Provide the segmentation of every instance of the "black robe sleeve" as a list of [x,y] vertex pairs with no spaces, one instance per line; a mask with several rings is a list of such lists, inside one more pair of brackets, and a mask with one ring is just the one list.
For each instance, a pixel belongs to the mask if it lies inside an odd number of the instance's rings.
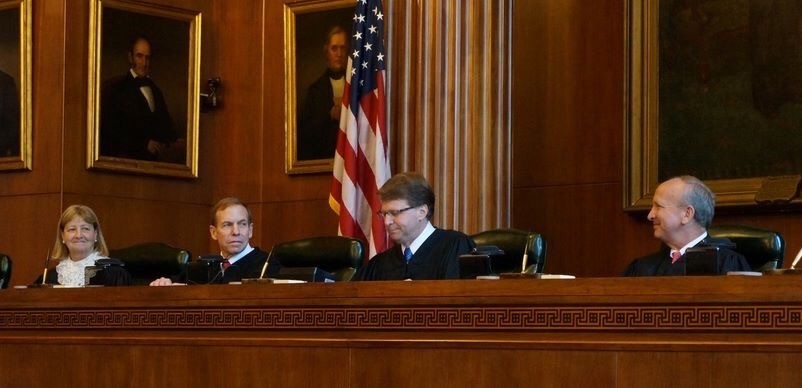
[[362,281],[369,280],[403,280],[407,279],[418,280],[459,279],[459,269],[458,256],[470,252],[474,245],[473,241],[463,233],[451,230],[436,229],[415,253],[409,263],[406,263],[399,244],[377,255],[361,268],[357,272],[352,280]]

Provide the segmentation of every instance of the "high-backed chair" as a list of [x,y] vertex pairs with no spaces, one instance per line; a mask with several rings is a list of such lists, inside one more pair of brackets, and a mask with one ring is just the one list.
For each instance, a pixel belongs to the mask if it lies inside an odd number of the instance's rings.
[[546,241],[540,234],[514,229],[495,229],[481,232],[471,236],[477,246],[489,245],[496,246],[504,251],[504,255],[497,256],[493,256],[491,260],[493,271],[497,273],[510,272],[520,272],[521,268],[524,251],[526,249],[528,256],[526,272],[533,273],[542,273],[546,257]]
[[366,252],[364,243],[357,239],[340,236],[322,236],[280,243],[274,246],[271,260],[277,259],[283,268],[316,267],[331,273],[336,281],[350,281],[357,269],[362,265]]
[[710,236],[716,238],[726,238],[732,241],[737,246],[733,249],[744,256],[751,268],[755,271],[762,271],[774,269],[778,269],[782,267],[785,250],[785,242],[782,236],[779,232],[769,230],[750,226],[740,225],[719,225],[712,226],[707,230]]
[[7,288],[10,282],[12,271],[12,262],[9,256],[4,254],[0,253],[0,289],[3,289]]
[[129,247],[118,249],[114,249],[110,251],[110,257],[122,260],[125,264],[125,269],[132,275],[132,285],[145,285],[160,277],[167,277],[178,274],[183,270],[189,261],[191,256],[189,251],[174,247],[163,243],[150,242],[134,245]]

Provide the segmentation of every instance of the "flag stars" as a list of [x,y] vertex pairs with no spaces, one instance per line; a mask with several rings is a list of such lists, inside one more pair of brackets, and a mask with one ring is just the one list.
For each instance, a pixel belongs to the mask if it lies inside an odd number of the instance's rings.
[[373,15],[377,15],[378,11],[378,7],[374,7],[375,8],[371,11],[375,14]]
[[360,51],[356,50],[354,51],[352,56],[355,58],[358,58],[359,56],[359,52]]
[[374,34],[377,33],[377,28],[373,25],[372,24],[369,28],[370,33]]
[[361,32],[357,32],[352,36],[358,40],[361,40],[362,38],[362,34]]
[[364,23],[365,21],[365,16],[361,14],[357,17],[359,23]]
[[368,62],[367,61],[363,61],[361,65],[362,68],[365,69],[367,68],[368,64]]
[[370,43],[366,43],[365,46],[365,48],[367,51],[371,51],[372,49],[372,44]]
[[383,20],[383,14],[380,12],[376,15],[378,20]]
[[377,56],[378,61],[383,61],[384,55],[382,53],[378,53]]

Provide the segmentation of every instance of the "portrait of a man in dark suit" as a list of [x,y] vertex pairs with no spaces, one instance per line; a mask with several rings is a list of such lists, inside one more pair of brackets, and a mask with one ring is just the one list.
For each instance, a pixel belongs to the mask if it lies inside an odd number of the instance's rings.
[[20,149],[20,111],[18,91],[13,77],[6,73],[0,70],[0,157],[13,156],[19,155]]
[[12,7],[0,10],[0,157],[20,156],[21,149],[22,115],[21,106],[22,96],[21,92],[22,86],[21,77],[24,73],[20,65],[20,59],[23,53],[21,49],[20,22],[20,7]]
[[161,89],[150,77],[150,70],[153,46],[147,37],[140,35],[131,39],[127,55],[130,68],[123,74],[107,80],[103,83],[101,98],[100,136],[101,154],[107,156],[144,160],[158,161],[163,160],[165,151],[172,147],[181,147],[181,141],[177,135]]
[[342,102],[343,91],[345,83],[345,73],[348,57],[348,35],[345,29],[339,26],[335,26],[329,29],[325,42],[322,46],[323,56],[325,57],[326,69],[307,89],[306,96],[298,114],[297,147],[297,159],[302,160],[311,160],[332,158],[335,152]]

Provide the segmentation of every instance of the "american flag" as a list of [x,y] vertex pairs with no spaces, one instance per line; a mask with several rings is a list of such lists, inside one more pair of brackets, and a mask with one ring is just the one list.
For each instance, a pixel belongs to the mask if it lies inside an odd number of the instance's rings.
[[360,239],[369,243],[369,258],[387,249],[387,235],[381,218],[376,214],[381,205],[377,191],[389,178],[390,172],[387,148],[388,139],[385,124],[386,111],[384,86],[386,57],[383,40],[385,17],[380,0],[357,0],[353,22],[353,30],[342,102],[343,106],[334,162],[332,186],[329,201],[330,206],[339,216],[339,234]]

